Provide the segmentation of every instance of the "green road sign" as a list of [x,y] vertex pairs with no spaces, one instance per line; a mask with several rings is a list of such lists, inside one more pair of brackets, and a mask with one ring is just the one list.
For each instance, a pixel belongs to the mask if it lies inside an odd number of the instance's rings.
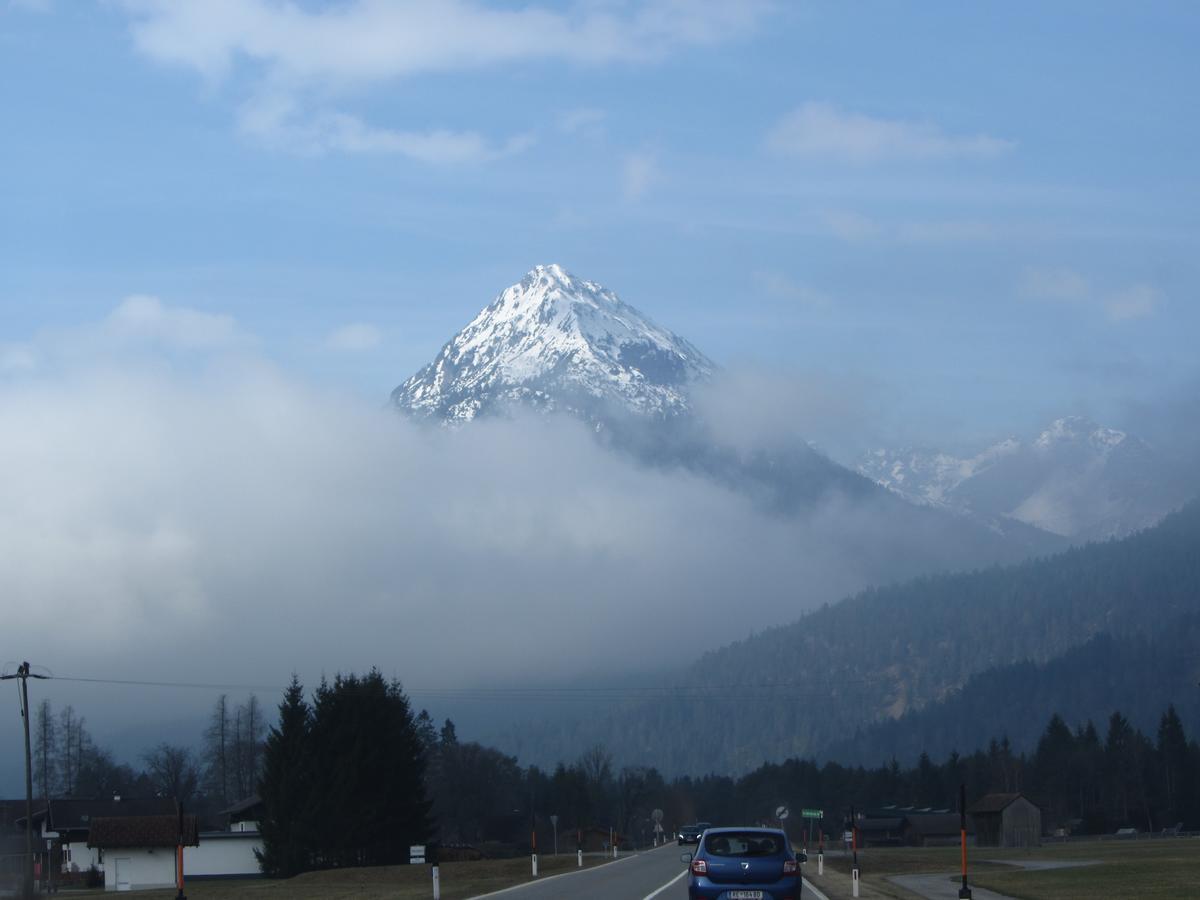
[[801,818],[818,819],[823,819],[823,811],[819,809],[804,808],[801,813]]

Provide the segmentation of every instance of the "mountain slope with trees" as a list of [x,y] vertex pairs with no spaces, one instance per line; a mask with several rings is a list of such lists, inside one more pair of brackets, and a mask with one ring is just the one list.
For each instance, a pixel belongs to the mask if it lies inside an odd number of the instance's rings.
[[[920,578],[888,587],[869,590],[813,612],[794,622],[704,655],[669,690],[573,725],[546,726],[537,742],[550,757],[570,756],[569,749],[603,742],[623,761],[653,763],[668,772],[746,771],[772,758],[827,753],[870,725],[893,720],[951,698],[974,677],[991,669],[1019,664],[1045,665],[1103,635],[1119,641],[1160,642],[1186,617],[1200,615],[1200,503],[1194,502],[1150,529],[1124,539],[1077,548],[1046,559],[967,573]],[[1124,669],[1129,659],[1154,660],[1154,652],[1129,643],[1130,650],[1108,662],[1132,682],[1126,689],[1166,702],[1186,702],[1187,677],[1194,692],[1200,653],[1177,662],[1184,670],[1170,696],[1158,696],[1162,679],[1144,664]],[[1085,703],[1082,692],[1056,694],[1056,707],[1071,720],[1097,705]],[[978,722],[981,706],[963,703],[964,711]]]

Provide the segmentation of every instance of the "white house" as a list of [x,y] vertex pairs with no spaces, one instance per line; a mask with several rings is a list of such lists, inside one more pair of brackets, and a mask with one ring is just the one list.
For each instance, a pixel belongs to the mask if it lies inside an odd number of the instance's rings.
[[99,818],[92,821],[87,846],[104,851],[105,890],[126,891],[155,888],[171,888],[177,884],[177,846],[196,848],[200,844],[196,817],[192,815],[150,816]]
[[33,821],[41,839],[35,843],[40,848],[53,847],[50,857],[61,872],[83,872],[94,866],[101,871],[104,867],[103,850],[89,845],[89,833],[92,822],[99,818],[172,815],[177,808],[174,800],[167,798],[122,798],[119,794],[108,798],[63,798],[51,799],[46,806],[34,812]]

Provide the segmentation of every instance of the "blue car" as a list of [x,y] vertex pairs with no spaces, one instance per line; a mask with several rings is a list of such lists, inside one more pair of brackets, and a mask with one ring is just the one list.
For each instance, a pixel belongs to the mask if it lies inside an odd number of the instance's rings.
[[799,900],[801,892],[800,863],[807,860],[802,851],[798,858],[783,831],[777,829],[756,828],[711,828],[705,831],[695,853],[685,853],[680,857],[691,866],[687,892],[692,900]]

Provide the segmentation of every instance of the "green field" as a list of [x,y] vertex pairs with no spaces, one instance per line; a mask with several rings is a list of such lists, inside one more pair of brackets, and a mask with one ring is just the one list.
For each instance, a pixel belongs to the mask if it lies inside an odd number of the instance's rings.
[[[1087,898],[1200,898],[1200,838],[1129,841],[1110,840],[1051,844],[1031,850],[970,850],[970,883],[1022,900],[1083,900]],[[946,872],[948,877],[959,869],[959,849],[947,848],[871,848],[859,852],[862,886],[882,896],[910,898],[915,896],[885,880],[890,875]],[[1054,861],[1095,861],[1093,865],[1051,870],[1019,870],[1004,864],[1003,860]],[[837,888],[838,879],[849,885],[850,859],[826,857],[826,872],[837,872],[830,886]],[[806,873],[811,878],[816,866],[810,865]],[[825,890],[824,882],[816,881]]]

